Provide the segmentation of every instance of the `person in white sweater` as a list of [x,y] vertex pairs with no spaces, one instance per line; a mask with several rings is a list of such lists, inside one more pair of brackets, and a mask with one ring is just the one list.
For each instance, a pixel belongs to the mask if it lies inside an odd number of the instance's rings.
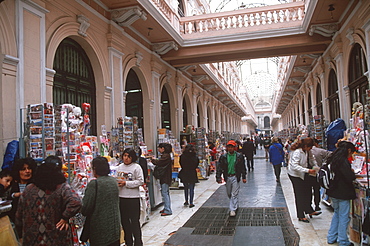
[[295,202],[298,220],[302,222],[309,223],[309,220],[305,216],[307,213],[310,217],[321,214],[321,212],[313,210],[311,205],[312,195],[311,186],[309,180],[309,175],[316,175],[316,168],[317,164],[315,159],[310,152],[314,144],[313,138],[308,137],[303,139],[299,140],[290,147],[292,151],[290,155],[289,165],[288,170],[288,175],[292,183],[295,197]]
[[136,153],[132,148],[127,148],[122,152],[123,164],[118,165],[117,172],[117,177],[119,189],[120,205],[121,222],[124,232],[125,245],[130,246],[143,246],[141,229],[140,222],[140,194],[139,187],[144,184],[144,177],[142,169],[140,165],[136,163],[137,157]]

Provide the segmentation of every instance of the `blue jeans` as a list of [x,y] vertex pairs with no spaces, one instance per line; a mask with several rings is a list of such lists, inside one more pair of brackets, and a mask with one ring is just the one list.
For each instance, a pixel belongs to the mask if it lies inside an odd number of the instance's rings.
[[169,185],[165,183],[161,184],[161,193],[164,204],[164,213],[171,214],[172,214],[171,205],[171,203],[169,191]]
[[187,202],[189,201],[188,199],[190,194],[190,204],[193,204],[194,192],[195,183],[184,183],[184,187],[185,201]]
[[334,212],[331,223],[329,231],[328,230],[327,241],[329,243],[333,243],[338,242],[340,246],[345,246],[350,245],[350,242],[347,235],[347,230],[348,224],[350,220],[349,214],[350,210],[350,200],[345,200],[333,198],[331,196],[331,204],[334,210]]

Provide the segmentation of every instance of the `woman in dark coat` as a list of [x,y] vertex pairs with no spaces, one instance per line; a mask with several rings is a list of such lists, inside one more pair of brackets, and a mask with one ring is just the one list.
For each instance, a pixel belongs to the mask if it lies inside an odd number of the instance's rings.
[[[197,168],[199,164],[199,160],[196,154],[194,146],[190,144],[188,144],[185,148],[184,152],[183,153],[180,157],[180,164],[182,169],[181,170],[179,174],[179,177],[181,181],[184,185],[185,203],[184,204],[185,206],[189,205],[190,209],[191,208],[195,206],[193,202],[194,195],[194,191],[195,183],[196,183],[200,182],[198,180],[196,168]],[[190,204],[188,199],[190,194]]]

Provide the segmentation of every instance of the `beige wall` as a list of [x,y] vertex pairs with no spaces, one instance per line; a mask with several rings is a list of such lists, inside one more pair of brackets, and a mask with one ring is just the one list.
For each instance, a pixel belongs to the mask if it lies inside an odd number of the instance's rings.
[[[71,38],[81,45],[91,62],[95,78],[97,97],[97,118],[98,134],[101,125],[106,124],[108,129],[116,123],[116,118],[125,115],[125,85],[128,72],[133,69],[138,76],[141,84],[144,102],[144,118],[145,140],[150,149],[155,149],[157,130],[160,126],[160,100],[161,90],[165,85],[170,97],[172,130],[177,137],[182,127],[182,101],[184,96],[188,104],[188,116],[190,125],[196,123],[196,103],[200,104],[202,118],[201,126],[207,126],[207,117],[213,117],[217,114],[218,120],[212,118],[212,130],[230,130],[241,131],[241,126],[234,123],[239,120],[232,111],[218,103],[216,99],[206,93],[199,87],[161,59],[158,55],[141,44],[124,32],[123,28],[112,22],[102,17],[93,10],[73,0],[57,1],[34,1],[6,0],[0,4],[0,59],[1,65],[0,90],[0,137],[1,141],[0,156],[2,156],[6,145],[9,141],[19,138],[19,109],[31,103],[52,102],[52,89],[54,76],[53,63],[56,51],[60,43],[66,38]],[[81,15],[87,18],[90,25],[84,34],[78,19]],[[216,104],[215,111],[222,111],[222,121],[219,112],[207,116],[206,106],[212,107]],[[193,100],[195,94],[197,97]]]

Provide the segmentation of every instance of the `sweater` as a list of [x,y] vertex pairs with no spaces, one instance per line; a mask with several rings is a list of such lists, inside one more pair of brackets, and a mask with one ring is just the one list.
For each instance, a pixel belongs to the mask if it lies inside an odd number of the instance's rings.
[[288,169],[288,173],[290,176],[302,178],[300,179],[304,180],[305,173],[308,173],[310,168],[307,162],[307,156],[309,156],[309,161],[311,166],[317,166],[316,160],[314,158],[312,154],[305,152],[300,148],[291,152],[290,157]]
[[124,164],[120,164],[117,169],[117,178],[126,181],[126,185],[122,186],[124,187],[119,187],[119,197],[124,198],[140,198],[140,194],[139,187],[144,184],[144,178],[142,169],[140,165],[134,162],[128,165]]
[[43,191],[33,184],[28,185],[20,197],[16,214],[15,225],[23,232],[23,245],[34,245],[73,246],[71,226],[68,230],[60,230],[56,228],[56,225],[62,218],[67,220],[74,216],[81,208],[81,201],[77,193],[75,193],[68,183],[62,183],[56,187],[56,190],[52,191]]
[[283,148],[281,144],[279,143],[274,143],[270,146],[269,150],[269,154],[270,162],[271,163],[274,165],[281,165],[281,164],[284,160],[284,156],[285,156]]
[[[88,183],[83,200],[83,204],[81,212],[84,216],[91,215],[90,244],[92,246],[105,246],[117,241],[120,239],[120,227],[119,196],[118,185],[115,178],[108,176],[101,176],[96,179]],[[98,185],[97,190],[97,198],[96,195],[96,184]],[[95,208],[93,207],[95,202]]]

